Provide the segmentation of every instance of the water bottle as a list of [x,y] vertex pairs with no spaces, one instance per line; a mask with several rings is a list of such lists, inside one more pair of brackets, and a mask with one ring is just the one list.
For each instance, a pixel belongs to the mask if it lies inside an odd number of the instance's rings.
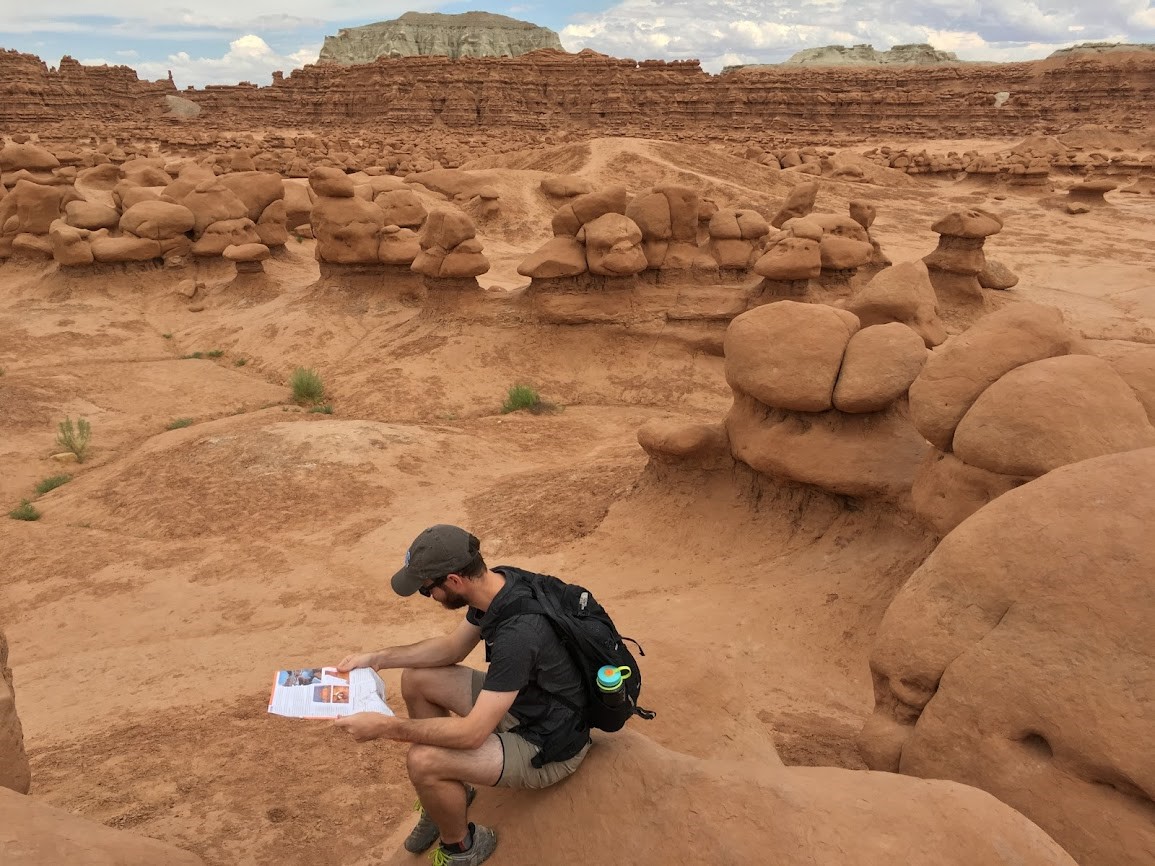
[[608,707],[618,707],[628,698],[624,688],[624,681],[630,677],[632,673],[631,667],[625,666],[617,667],[608,665],[600,668],[598,672],[597,681],[601,701]]

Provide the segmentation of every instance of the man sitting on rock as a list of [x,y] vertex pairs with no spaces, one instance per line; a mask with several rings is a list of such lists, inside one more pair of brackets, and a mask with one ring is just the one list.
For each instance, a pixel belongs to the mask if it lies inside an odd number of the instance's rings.
[[[408,549],[404,567],[392,577],[393,590],[404,598],[418,592],[452,610],[469,606],[464,621],[450,633],[411,645],[349,656],[340,663],[339,670],[404,668],[401,685],[409,719],[362,712],[335,722],[360,742],[381,737],[412,743],[407,760],[409,776],[418,794],[420,819],[403,846],[413,854],[424,850],[440,838],[440,848],[432,855],[435,866],[483,863],[497,847],[495,832],[467,821],[476,785],[543,789],[571,775],[583,761],[590,746],[589,728],[582,709],[587,701],[579,672],[548,620],[541,614],[523,613],[505,618],[511,604],[530,595],[523,573],[511,568],[488,569],[482,557],[478,538],[458,527],[438,524],[423,531]],[[486,642],[487,674],[459,664],[482,638]]]

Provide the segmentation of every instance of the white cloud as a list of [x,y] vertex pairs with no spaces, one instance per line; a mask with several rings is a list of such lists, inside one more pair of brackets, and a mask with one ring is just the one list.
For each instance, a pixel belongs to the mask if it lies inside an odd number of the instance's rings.
[[[244,4],[231,0],[199,0],[194,4],[181,0],[120,0],[116,5],[95,11],[91,0],[51,0],[51,14],[46,14],[43,8],[5,9],[0,21],[0,32],[67,32],[82,31],[89,34],[134,32],[140,38],[183,38],[185,29],[194,28],[217,33],[288,32],[309,27],[323,27],[329,22],[347,21],[351,19],[370,20],[360,6],[345,0],[245,0]],[[446,0],[384,0],[374,4],[372,20],[386,20],[410,10],[429,10],[445,4]]]
[[954,51],[964,60],[1013,60],[1038,58],[1079,41],[1155,41],[1155,17],[1150,0],[1068,0],[1060,4],[1040,0],[775,0],[625,0],[601,12],[574,16],[560,34],[564,46],[572,51],[588,48],[618,57],[679,59],[698,58],[706,70],[715,72],[739,59],[745,63],[779,63],[798,50],[826,45],[870,43],[880,50],[899,44],[928,42],[941,50]]
[[134,64],[141,77],[147,79],[163,79],[171,72],[179,89],[190,85],[201,87],[207,84],[234,84],[245,81],[261,85],[270,84],[273,71],[287,72],[317,60],[321,45],[304,46],[288,55],[277,54],[261,37],[254,34],[247,34],[231,42],[228,51],[220,58],[194,57],[183,51],[169,56],[166,61],[148,61]]

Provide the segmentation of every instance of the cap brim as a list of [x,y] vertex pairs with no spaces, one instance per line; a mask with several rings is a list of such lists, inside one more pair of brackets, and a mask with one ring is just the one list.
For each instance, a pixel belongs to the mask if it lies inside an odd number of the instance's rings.
[[412,595],[417,592],[422,582],[421,579],[410,573],[408,567],[404,567],[395,573],[391,580],[391,584],[395,593],[403,597],[407,597]]

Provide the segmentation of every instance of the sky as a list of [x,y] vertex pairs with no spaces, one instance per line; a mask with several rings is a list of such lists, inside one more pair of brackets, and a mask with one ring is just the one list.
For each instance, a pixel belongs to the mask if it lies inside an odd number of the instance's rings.
[[475,9],[507,15],[554,29],[568,51],[590,48],[609,55],[638,59],[699,59],[706,70],[717,74],[726,65],[781,62],[802,48],[867,43],[882,51],[897,44],[925,42],[967,60],[1010,61],[1042,58],[1059,48],[1087,41],[1155,43],[1155,11],[1150,0],[619,0],[554,0],[490,3],[382,0],[367,10],[364,0],[203,0],[121,0],[103,7],[88,0],[42,0],[38,3],[0,0],[0,46],[38,55],[52,67],[66,54],[86,64],[122,64],[135,68],[143,79],[159,79],[172,73],[178,88],[245,81],[268,85],[274,69],[286,72],[316,60],[325,36],[348,27],[394,18],[406,11],[460,12]]

